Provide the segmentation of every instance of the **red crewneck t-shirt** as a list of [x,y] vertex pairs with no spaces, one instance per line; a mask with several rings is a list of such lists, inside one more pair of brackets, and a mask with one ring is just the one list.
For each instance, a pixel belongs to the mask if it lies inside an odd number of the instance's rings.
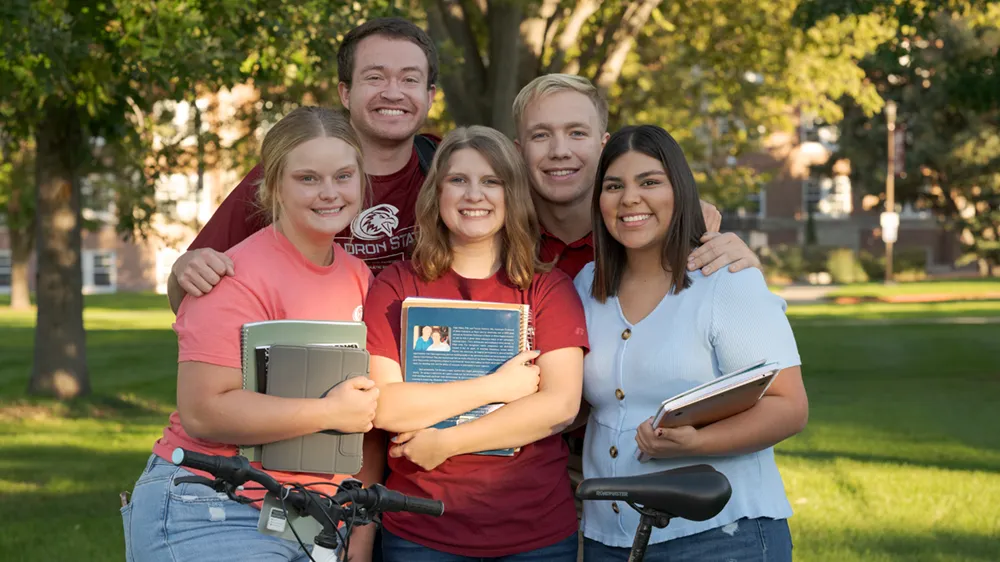
[[[387,513],[382,516],[386,530],[403,538],[443,552],[472,557],[501,557],[552,545],[577,533],[578,524],[574,500],[567,470],[568,448],[559,434],[522,447],[513,457],[459,454],[428,472],[404,458],[388,458],[390,473],[386,487],[409,495],[442,500],[446,506],[443,517],[431,517],[406,513]],[[466,279],[451,271],[431,283],[423,282],[415,273],[409,260],[389,266],[377,277],[366,300],[364,319],[368,328],[368,352],[399,362],[401,301],[410,296],[530,304],[536,348],[544,352],[567,347],[588,348],[585,317],[581,303],[569,277],[558,269],[537,275],[528,290],[522,290],[508,280],[503,270],[487,279]]]

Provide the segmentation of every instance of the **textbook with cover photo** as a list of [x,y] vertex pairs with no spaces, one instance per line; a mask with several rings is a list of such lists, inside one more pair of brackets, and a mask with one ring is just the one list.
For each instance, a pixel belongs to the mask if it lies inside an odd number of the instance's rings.
[[[523,304],[411,297],[402,301],[400,361],[405,382],[441,383],[474,378],[492,373],[518,353],[531,349],[532,341],[530,312],[529,305]],[[445,428],[476,419],[503,405],[498,403],[483,406],[441,422],[433,427]],[[512,457],[516,451],[511,448],[477,453]]]

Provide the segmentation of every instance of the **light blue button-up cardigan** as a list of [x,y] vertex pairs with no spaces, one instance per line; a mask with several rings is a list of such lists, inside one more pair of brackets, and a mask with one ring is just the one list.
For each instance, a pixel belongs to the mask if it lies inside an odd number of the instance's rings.
[[[587,426],[583,457],[584,478],[636,475],[707,462],[728,477],[734,491],[728,504],[718,516],[703,523],[674,518],[665,529],[653,529],[650,544],[713,529],[745,517],[788,518],[792,513],[771,448],[740,456],[702,458],[656,459],[643,463],[636,461],[636,427],[653,415],[663,400],[726,373],[763,359],[786,368],[801,365],[796,343],[785,313],[786,301],[770,292],[760,271],[752,268],[731,274],[726,268],[707,277],[698,272],[689,273],[692,285],[678,294],[668,294],[650,314],[634,325],[625,320],[615,296],[602,304],[589,295],[595,268],[592,261],[576,276],[575,285],[585,307],[590,346],[584,365],[584,397],[592,408]],[[616,514],[610,501],[585,501],[581,528],[585,536],[610,546],[631,547],[640,515],[626,504],[618,502]],[[622,337],[626,328],[631,332],[627,339]]]

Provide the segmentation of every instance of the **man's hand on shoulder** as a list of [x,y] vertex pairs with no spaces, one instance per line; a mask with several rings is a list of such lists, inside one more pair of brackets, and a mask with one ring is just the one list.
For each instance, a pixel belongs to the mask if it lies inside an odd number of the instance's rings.
[[700,268],[705,276],[720,270],[724,267],[729,266],[729,271],[734,273],[748,268],[762,269],[761,263],[758,257],[746,244],[743,240],[733,233],[707,232],[701,239],[702,245],[691,253],[688,259],[688,270],[693,271]]
[[721,226],[721,222],[722,216],[720,211],[713,205],[703,200],[699,200],[706,226],[706,232],[713,233],[719,233]]
[[186,293],[197,297],[209,293],[221,280],[222,276],[229,275],[234,275],[234,265],[230,257],[209,247],[186,252],[177,259],[172,268],[172,272],[177,279],[179,285]]
[[184,296],[189,295],[199,297],[211,291],[221,280],[224,275],[234,276],[234,264],[230,257],[225,254],[210,248],[202,248],[185,252],[174,263],[171,270],[171,278],[168,284],[168,295],[172,309],[176,313]]

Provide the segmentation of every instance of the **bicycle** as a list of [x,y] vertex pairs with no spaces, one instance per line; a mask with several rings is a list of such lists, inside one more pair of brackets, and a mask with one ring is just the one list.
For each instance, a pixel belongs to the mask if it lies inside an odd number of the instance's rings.
[[[344,544],[343,559],[347,559],[350,532],[353,527],[379,521],[379,514],[386,512],[403,511],[441,517],[445,507],[441,501],[409,496],[390,490],[379,483],[363,489],[361,481],[349,479],[338,485],[338,491],[332,496],[324,492],[309,490],[308,486],[294,483],[280,484],[268,474],[252,467],[245,457],[207,455],[179,448],[174,450],[171,461],[175,464],[215,475],[214,480],[201,476],[183,476],[175,479],[174,484],[193,483],[206,485],[238,502],[248,504],[254,501],[235,493],[247,482],[256,482],[281,502],[283,515],[294,509],[296,514],[311,517],[321,524],[322,530],[314,537],[312,553],[307,548],[293,525],[291,529],[299,544],[313,562],[339,562],[337,555],[338,544]],[[339,522],[344,522],[344,536],[338,526]]]
[[639,562],[643,560],[653,526],[665,528],[672,518],[678,517],[695,521],[705,521],[717,515],[727,504],[732,494],[732,488],[726,476],[709,465],[700,464],[636,476],[621,477],[592,478],[581,481],[577,488],[577,496],[583,501],[623,501],[641,514],[628,561]]

